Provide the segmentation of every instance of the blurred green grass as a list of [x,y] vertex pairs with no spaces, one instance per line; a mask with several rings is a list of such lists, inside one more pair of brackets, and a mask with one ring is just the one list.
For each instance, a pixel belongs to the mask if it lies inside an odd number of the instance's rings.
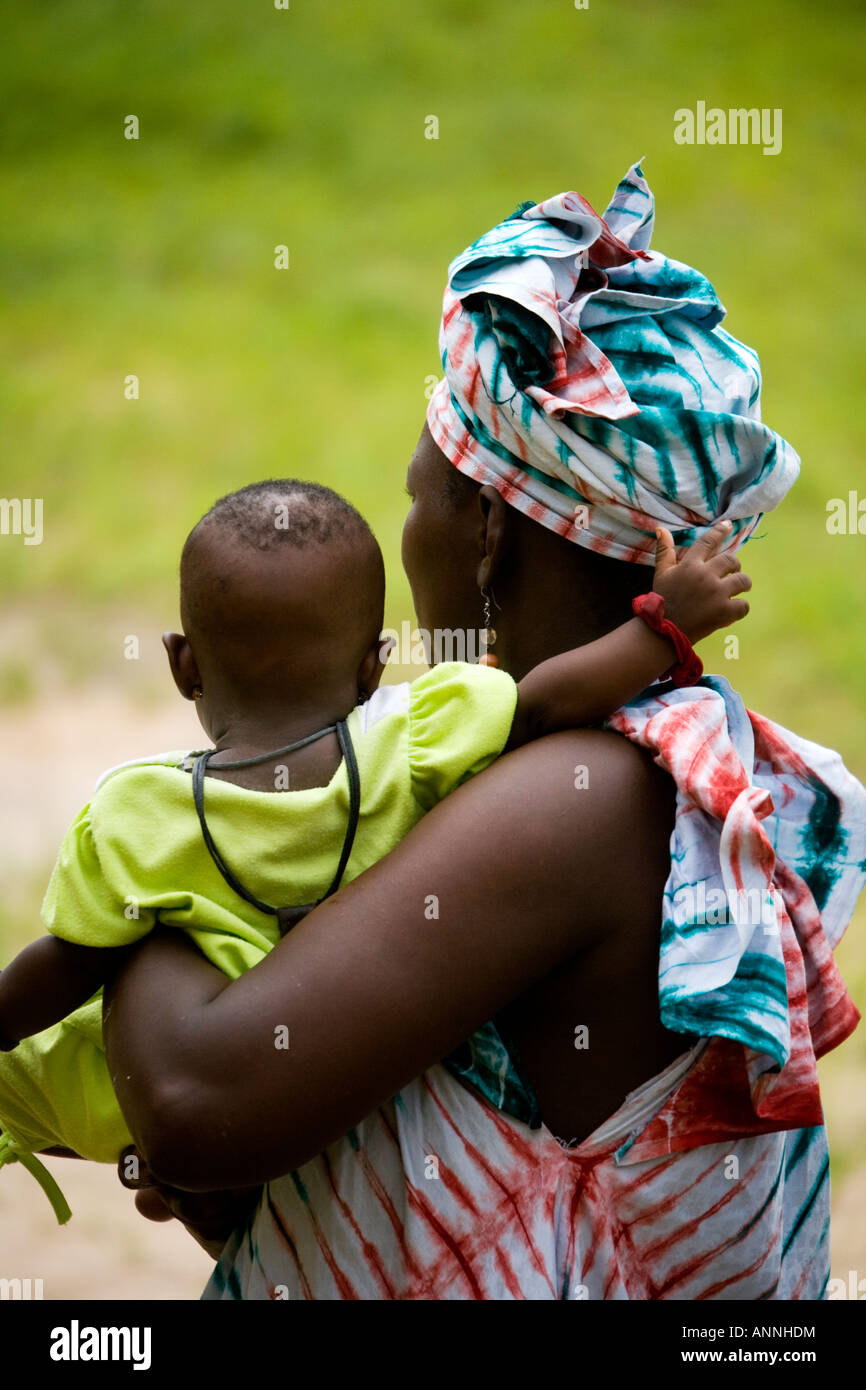
[[[420,4],[293,1],[290,11],[216,1],[194,9],[161,0],[69,0],[60,8],[3,5],[1,168],[6,207],[0,226],[2,495],[44,497],[45,541],[39,548],[0,538],[0,582],[5,610],[39,607],[38,642],[57,650],[77,679],[76,651],[98,664],[101,614],[125,609],[163,627],[174,622],[176,561],[185,532],[217,495],[267,474],[312,476],[345,492],[372,521],[387,554],[390,626],[412,613],[399,558],[403,474],[423,419],[425,379],[437,371],[437,315],[448,259],[521,200],[576,187],[601,209],[627,166],[641,155],[657,200],[655,246],[706,271],[728,306],[727,328],[759,349],[764,371],[764,417],[801,452],[804,472],[792,495],[742,553],[756,583],[736,662],[724,660],[722,636],[705,644],[705,665],[729,675],[753,707],[842,752],[853,771],[866,778],[865,537],[826,534],[825,503],[855,487],[866,497],[862,245],[866,135],[860,113],[866,13],[852,0],[825,9],[805,0],[730,1],[723,7],[677,0],[593,0],[585,12],[565,0],[420,0]],[[754,147],[680,147],[673,142],[674,110],[696,103],[783,109],[783,151],[773,159]],[[0,657],[0,697],[18,703],[34,693],[27,660],[14,650]],[[288,244],[292,268],[274,270],[274,246]],[[141,399],[124,400],[124,377],[139,375]],[[139,116],[140,140],[123,139],[123,118]],[[439,117],[439,140],[424,139],[425,116]],[[104,638],[117,660],[116,624]]]
[[[217,495],[259,475],[313,475],[345,491],[374,521],[389,560],[389,619],[409,616],[409,595],[398,562],[403,472],[423,418],[425,377],[437,370],[436,321],[447,260],[520,199],[576,186],[601,207],[629,162],[642,155],[658,201],[655,245],[706,270],[729,308],[728,328],[760,349],[765,375],[764,416],[802,452],[804,473],[792,496],[743,553],[757,583],[735,675],[751,701],[821,737],[831,727],[863,774],[866,762],[857,738],[865,693],[863,537],[826,535],[825,501],[866,483],[861,375],[864,343],[861,253],[864,128],[857,120],[866,16],[853,4],[837,5],[833,24],[811,3],[713,6],[619,0],[578,12],[564,0],[465,0],[416,4],[298,3],[288,11],[214,3],[201,13],[158,0],[132,5],[71,0],[61,10],[9,10],[0,69],[6,101],[0,160],[8,210],[1,223],[3,495],[44,496],[46,537],[42,547],[0,543],[0,582],[5,596],[70,593],[89,602],[124,599],[152,614],[174,614],[175,559],[185,531]],[[774,159],[755,147],[684,147],[673,144],[673,110],[696,102],[783,108],[783,151]],[[123,399],[126,374],[140,376],[141,400]],[[140,140],[123,139],[123,117],[139,115]],[[290,246],[291,269],[272,268],[277,243]],[[439,140],[424,139],[425,115],[439,116]],[[720,640],[708,658],[722,665]]]

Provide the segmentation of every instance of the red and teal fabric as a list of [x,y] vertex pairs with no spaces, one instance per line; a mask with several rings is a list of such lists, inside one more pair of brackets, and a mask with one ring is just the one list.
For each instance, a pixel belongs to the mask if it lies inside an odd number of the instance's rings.
[[481,483],[494,485],[512,505],[579,545],[628,561],[653,564],[656,526],[670,528],[677,546],[688,545],[718,519],[734,523],[725,547],[733,549],[754,533],[762,514],[777,506],[798,476],[799,458],[789,443],[761,422],[759,356],[720,326],[726,312],[708,278],[690,266],[650,249],[655,201],[638,164],[622,180],[602,218],[579,193],[565,192],[536,204],[528,202],[462,252],[450,265],[439,338],[444,375],[431,398],[426,419],[435,441],[456,467]]

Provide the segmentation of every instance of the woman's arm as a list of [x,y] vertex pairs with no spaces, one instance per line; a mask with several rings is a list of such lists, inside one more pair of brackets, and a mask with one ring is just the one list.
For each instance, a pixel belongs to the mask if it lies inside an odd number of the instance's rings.
[[596,942],[610,919],[646,921],[648,895],[658,898],[659,830],[652,810],[661,774],[644,754],[612,733],[585,731],[555,735],[505,757],[432,810],[390,855],[308,916],[254,969],[231,983],[178,932],[155,933],[139,946],[106,993],[105,1036],[110,1069],[125,1116],[152,1172],[165,1183],[194,1192],[264,1182],[303,1164],[453,1048],[553,967]]

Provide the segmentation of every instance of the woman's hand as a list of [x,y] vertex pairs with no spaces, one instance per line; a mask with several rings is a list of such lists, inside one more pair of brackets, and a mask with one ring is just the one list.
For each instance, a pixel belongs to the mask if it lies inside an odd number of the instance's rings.
[[182,1223],[196,1241],[214,1260],[218,1259],[226,1242],[237,1227],[245,1223],[258,1202],[261,1192],[259,1187],[200,1193],[185,1192],[157,1181],[150,1172],[142,1155],[134,1146],[129,1146],[122,1154],[117,1166],[119,1180],[124,1187],[134,1191],[136,1209],[148,1220],[162,1223],[176,1218]]
[[740,561],[730,552],[718,553],[731,528],[730,520],[717,523],[694,543],[679,561],[670,531],[660,527],[657,531],[657,551],[653,590],[664,597],[664,616],[678,627],[693,644],[713,632],[745,617],[749,610],[748,602],[734,597],[751,589],[751,579],[741,569]]

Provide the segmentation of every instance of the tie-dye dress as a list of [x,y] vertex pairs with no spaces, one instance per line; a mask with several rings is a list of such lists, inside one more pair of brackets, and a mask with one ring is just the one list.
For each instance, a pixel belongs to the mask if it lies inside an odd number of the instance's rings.
[[658,685],[609,720],[610,726],[650,751],[677,783],[677,808],[663,908],[659,977],[662,1022],[685,1035],[683,1055],[628,1096],[614,1114],[579,1145],[567,1148],[540,1122],[533,1094],[515,1069],[493,1024],[481,1030],[457,1054],[429,1070],[303,1168],[267,1185],[252,1220],[229,1241],[205,1292],[205,1299],[729,1299],[821,1299],[829,1277],[829,1173],[815,1060],[848,1037],[859,1017],[831,957],[866,877],[866,793],[834,754],[746,710],[725,679],[707,676],[698,686],[680,690]]

